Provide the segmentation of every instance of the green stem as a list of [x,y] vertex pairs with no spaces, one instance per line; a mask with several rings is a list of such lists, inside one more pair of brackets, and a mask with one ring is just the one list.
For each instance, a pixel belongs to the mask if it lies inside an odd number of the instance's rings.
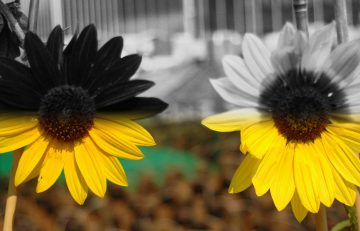
[[334,6],[336,24],[337,38],[339,44],[344,42],[348,41],[349,37],[348,26],[347,17],[346,4],[345,0],[334,0]]
[[349,220],[345,220],[335,225],[331,230],[332,231],[340,231],[346,228],[351,227],[351,224]]
[[327,221],[326,208],[322,205],[320,205],[320,209],[319,209],[318,213],[314,214],[315,216],[315,221],[316,231],[328,231]]
[[293,0],[293,5],[295,16],[297,28],[300,31],[306,32],[304,33],[308,36],[309,36],[308,27],[308,9],[307,11],[308,1],[306,0]]
[[8,192],[8,194],[6,202],[5,213],[4,218],[3,231],[13,231],[13,227],[15,211],[16,210],[17,198],[17,191],[14,183],[16,170],[17,170],[18,163],[22,153],[23,153],[23,149],[18,149],[20,150],[15,150],[13,154],[13,160],[12,169],[9,181]]

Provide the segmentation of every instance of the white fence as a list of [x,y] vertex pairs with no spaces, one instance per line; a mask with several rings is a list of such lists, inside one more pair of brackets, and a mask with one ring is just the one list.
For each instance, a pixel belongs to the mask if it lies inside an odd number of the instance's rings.
[[[243,33],[247,31],[255,32],[260,34],[279,29],[285,21],[293,21],[291,0],[40,0],[40,12],[37,32],[44,38],[55,24],[60,23],[64,28],[71,27],[67,32],[71,34],[78,28],[80,29],[90,23],[94,23],[98,28],[100,33],[99,38],[107,39],[115,34],[141,32],[145,30],[160,30],[170,34],[186,30],[186,20],[184,16],[189,16],[188,12],[183,12],[191,10],[190,17],[194,17],[194,25],[200,36],[203,32],[224,29],[234,30]],[[309,0],[309,22],[317,21],[328,22],[334,18],[333,5],[333,0]],[[347,0],[348,12],[348,19],[350,24],[359,25],[360,4],[360,0]],[[23,8],[27,13],[29,0],[22,0]],[[52,15],[57,14],[60,18],[60,22],[54,22]],[[193,9],[189,9],[187,6],[189,2]],[[52,8],[51,4],[59,4]]]

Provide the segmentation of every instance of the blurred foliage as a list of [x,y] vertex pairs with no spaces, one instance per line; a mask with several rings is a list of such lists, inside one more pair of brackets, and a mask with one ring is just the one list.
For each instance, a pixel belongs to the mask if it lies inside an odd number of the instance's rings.
[[[13,59],[19,56],[20,54],[20,42],[16,35],[11,29],[9,25],[8,21],[4,15],[0,14],[0,57],[4,57],[8,58]],[[12,3],[7,4],[7,5],[9,9],[15,18],[19,23],[20,27],[25,31],[27,27],[27,17],[19,10],[20,6],[19,3],[12,2],[14,3]]]

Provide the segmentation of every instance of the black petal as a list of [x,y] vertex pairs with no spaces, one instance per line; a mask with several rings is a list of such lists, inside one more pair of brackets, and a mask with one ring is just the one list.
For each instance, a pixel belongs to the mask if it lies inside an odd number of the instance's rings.
[[123,38],[120,36],[110,39],[104,46],[103,45],[97,53],[96,58],[96,64],[102,64],[100,63],[107,65],[111,64],[115,59],[120,58],[123,47]]
[[70,57],[77,39],[77,33],[76,31],[71,40],[64,50],[63,55],[63,65],[61,66],[61,70],[63,74],[65,80],[64,80],[66,84],[68,84],[68,80],[70,77],[71,70],[70,69]]
[[[8,24],[6,20],[3,20],[4,26],[2,30],[0,30],[0,57],[6,57],[12,59],[20,55],[20,48],[19,50],[20,43],[18,39],[14,33],[9,29]],[[0,27],[1,25],[1,19],[0,21]],[[0,14],[0,18],[2,18],[1,16]]]
[[33,110],[38,110],[40,101],[40,98],[35,95],[31,88],[27,88],[23,86],[18,88],[14,88],[11,84],[7,82],[8,83],[0,83],[0,101],[7,105],[8,105],[15,108],[16,109]]
[[20,109],[31,109],[36,110],[38,108],[42,94],[34,85],[31,74],[30,69],[24,65],[13,60],[8,59],[4,58],[0,58],[0,101],[15,108]]
[[94,80],[95,82],[97,78],[101,77],[104,72],[112,67],[113,63],[117,60],[120,60],[120,57],[123,46],[123,38],[119,36],[120,37],[115,37],[109,40],[97,53],[94,66],[91,70],[89,75],[90,75],[86,82],[83,82],[82,85],[85,89],[88,89],[90,84],[91,85]]
[[23,85],[25,85],[32,88],[35,93],[36,91],[38,95],[42,95],[46,94],[47,91],[42,91],[33,80],[33,77],[30,68],[23,64],[14,60],[9,59],[5,58],[0,58],[0,80],[2,80],[8,82],[12,82],[13,86],[16,87]]
[[136,96],[150,88],[154,85],[154,83],[150,81],[142,80],[135,80],[125,83],[120,83],[116,84],[101,92],[97,95],[96,96],[95,100],[96,108],[100,108],[108,106],[130,98]]
[[132,114],[133,113],[137,115],[137,119],[139,119],[153,116],[154,115],[160,113],[165,110],[168,106],[168,104],[157,98],[147,97],[133,97],[133,98],[123,101],[120,102],[98,110],[100,112],[109,112],[124,113],[128,113]]
[[44,89],[48,90],[56,85],[56,83],[60,81],[60,73],[58,68],[53,58],[45,46],[37,35],[29,31],[25,37],[25,45],[24,43],[26,53],[30,64],[34,79],[38,85]]
[[89,25],[83,29],[81,33],[75,43],[70,56],[70,71],[70,75],[68,80],[69,84],[74,85],[80,85],[84,81],[85,83],[88,78],[91,67],[94,62],[96,57],[97,47],[97,36],[96,29],[94,25]]
[[11,107],[10,107],[2,102],[0,100],[0,113],[4,113],[5,111],[5,113],[10,112],[17,111],[15,110]]
[[92,78],[89,84],[84,86],[84,87],[88,89],[90,94],[94,93],[98,88],[105,89],[109,85],[116,83],[125,82],[129,80],[131,76],[135,74],[142,60],[141,56],[135,54],[133,55],[126,56],[113,62],[109,69],[102,72],[98,71],[97,75],[92,75]]
[[70,57],[73,51],[75,43],[76,43],[77,37],[77,33],[75,33],[69,43],[64,50],[63,55],[63,56],[68,57]]
[[62,28],[58,25],[52,30],[47,41],[47,42],[46,46],[56,64],[62,64],[62,58],[64,38],[63,32]]

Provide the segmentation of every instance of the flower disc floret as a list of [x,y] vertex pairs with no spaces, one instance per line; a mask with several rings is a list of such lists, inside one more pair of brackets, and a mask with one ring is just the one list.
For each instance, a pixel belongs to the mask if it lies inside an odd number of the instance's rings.
[[320,137],[322,132],[325,131],[326,127],[330,122],[329,117],[329,113],[336,112],[337,110],[345,108],[344,95],[335,83],[331,83],[331,79],[325,74],[320,74],[309,71],[304,71],[293,69],[283,75],[279,75],[271,82],[265,88],[261,94],[259,100],[259,104],[264,106],[272,115],[275,125],[280,133],[286,138],[288,142],[294,141],[304,143],[309,142],[313,142],[316,138]]
[[65,86],[61,86],[52,89],[42,98],[39,113],[39,121],[41,127],[47,135],[60,141],[67,142],[78,140],[88,135],[88,132],[92,127],[94,123],[95,107],[94,101],[82,87]]

